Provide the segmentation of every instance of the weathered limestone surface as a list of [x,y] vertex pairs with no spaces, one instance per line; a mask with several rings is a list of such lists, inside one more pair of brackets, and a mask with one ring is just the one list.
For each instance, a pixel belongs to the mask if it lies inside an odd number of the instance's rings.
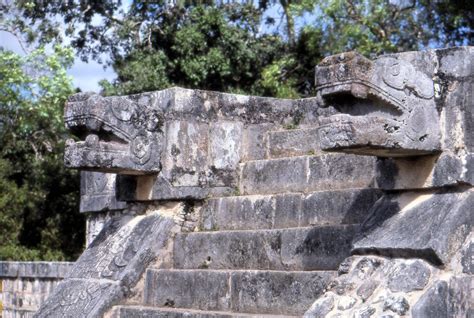
[[122,210],[126,207],[126,203],[118,201],[115,194],[116,180],[116,174],[82,171],[81,174],[81,191],[80,212],[97,212],[109,210]]
[[52,292],[60,281],[67,275],[73,264],[68,262],[0,262],[0,316],[5,318],[16,317],[32,317],[39,307]]
[[15,278],[19,277],[32,278],[50,278],[54,279],[56,278],[60,279],[66,276],[72,267],[72,263],[68,262],[8,262],[0,261],[0,277],[5,278]]
[[318,127],[302,129],[293,129],[268,132],[268,149],[269,151],[268,158],[274,158],[308,155],[314,155],[322,152],[319,144]]
[[[139,318],[143,317],[152,318],[220,318],[255,318],[256,315],[240,313],[209,311],[203,311],[192,309],[176,309],[169,307],[158,307],[136,306],[124,306],[117,308],[116,317],[125,318]],[[263,314],[258,314],[258,317],[265,318],[286,318],[297,317],[299,316]]]
[[[474,178],[473,161],[473,97],[474,73],[471,61],[474,59],[474,47],[462,47],[420,52],[410,52],[381,56],[373,62],[355,53],[346,53],[326,58],[316,69],[316,80],[318,95],[323,104],[339,111],[341,113],[321,120],[322,124],[320,131],[321,149],[350,153],[369,154],[381,157],[392,157],[381,162],[379,184],[383,189],[397,189],[435,187],[468,183],[472,186]],[[396,158],[419,156],[428,154],[433,156],[415,158],[416,161]]]
[[273,271],[269,272],[251,271],[179,270],[147,270],[147,285],[145,289],[145,304],[160,307],[166,307],[191,308],[205,310],[230,311],[244,313],[299,315],[304,312],[304,308],[310,304],[314,298],[321,294],[329,280],[335,275],[331,272],[285,272]]
[[200,232],[177,235],[174,245],[174,268],[242,269],[293,270],[334,270],[344,258],[348,256],[352,239],[358,227],[349,225],[343,226],[323,226],[277,230],[237,231]]
[[307,192],[314,191],[334,190],[371,187],[375,179],[375,158],[332,154],[318,156],[306,156],[276,159],[272,160],[253,161],[242,164],[241,180],[240,189],[243,194],[268,194],[295,191]]
[[455,191],[446,191],[422,194],[414,193],[406,193],[402,195],[386,196],[373,207],[372,214],[363,225],[360,234],[354,241],[354,253],[372,253],[394,257],[412,257],[423,258],[437,265],[447,264],[455,253],[461,246],[469,234],[473,232],[474,220],[474,214],[472,210],[474,203],[474,189],[461,192]]
[[87,213],[86,222],[86,247],[92,242],[102,229],[106,223],[108,221],[113,217],[121,215],[126,207],[126,202],[118,201],[116,195],[116,180],[117,176],[115,174],[98,172],[82,171],[81,174],[81,184],[80,191],[81,195],[80,206],[80,212]]
[[381,197],[382,192],[375,189],[353,189],[349,190],[312,192],[307,194],[297,193],[289,193],[273,195],[257,195],[216,198],[207,200],[201,213],[200,229],[205,231],[228,230],[275,229],[297,227],[303,227],[316,224],[358,224],[363,222],[374,203]]
[[132,175],[157,175],[153,180],[141,177],[118,178],[118,187],[128,190],[119,192],[124,200],[139,200],[193,198],[203,198],[215,192],[236,188],[238,181],[238,165],[242,158],[258,158],[255,142],[260,142],[263,146],[262,156],[266,156],[267,130],[280,128],[290,124],[305,126],[315,123],[319,108],[314,102],[243,96],[177,88],[167,90],[124,97],[101,97],[97,95],[77,94],[70,98],[65,113],[66,126],[83,141],[78,142],[68,141],[65,156],[65,164],[70,167]]

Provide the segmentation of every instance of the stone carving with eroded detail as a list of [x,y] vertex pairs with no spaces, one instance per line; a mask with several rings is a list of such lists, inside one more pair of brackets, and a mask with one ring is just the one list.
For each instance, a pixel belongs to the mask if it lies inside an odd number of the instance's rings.
[[334,106],[340,113],[326,119],[321,130],[321,147],[326,150],[391,157],[421,155],[439,152],[441,148],[439,117],[434,97],[434,61],[427,58],[418,60],[404,59],[404,55],[394,55],[382,56],[373,61],[353,52],[326,57],[316,68],[317,95],[322,104]]

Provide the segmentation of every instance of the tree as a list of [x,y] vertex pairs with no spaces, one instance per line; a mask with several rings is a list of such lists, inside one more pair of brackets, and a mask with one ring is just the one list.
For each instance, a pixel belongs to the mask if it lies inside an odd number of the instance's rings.
[[[403,0],[330,0],[326,1],[306,0],[281,1],[263,1],[264,5],[271,3],[281,6],[287,21],[287,31],[289,40],[289,48],[281,58],[272,62],[262,73],[262,80],[268,92],[272,92],[277,96],[312,96],[314,87],[308,84],[314,76],[314,67],[323,56],[354,50],[367,56],[396,52],[460,45],[469,45],[474,43],[474,2],[462,0],[457,1]],[[305,15],[312,17],[313,22],[295,31],[296,21]]]
[[[153,11],[152,16],[139,36],[142,40],[131,50],[115,56],[113,66],[119,77],[114,83],[101,82],[107,94],[126,94],[161,89],[175,85],[184,87],[233,92],[252,92],[257,89],[255,85],[264,66],[278,54],[278,48],[284,44],[278,37],[257,35],[259,11],[251,5],[226,4],[216,7],[206,5],[182,7],[177,6],[173,7],[146,5],[138,2],[131,5],[128,20],[147,19],[142,12]],[[130,35],[116,32],[117,42],[127,42]]]
[[[133,1],[127,8],[119,0],[63,1],[16,1],[15,8],[20,12],[10,25],[29,34],[32,24],[39,31],[33,33],[39,42],[55,38],[59,40],[66,35],[73,39],[72,44],[83,59],[91,58],[106,62],[113,66],[119,77],[112,83],[102,82],[106,94],[125,94],[177,85],[188,87],[250,93],[284,97],[308,96],[313,93],[312,70],[323,56],[349,50],[355,50],[367,55],[454,45],[464,45],[473,43],[474,2],[466,0],[451,1],[413,0],[261,0],[257,2],[239,1]],[[276,21],[267,15],[277,8],[285,27],[272,34],[266,26]],[[61,18],[65,26],[62,34],[55,25]],[[311,22],[301,25],[309,17]]]
[[84,241],[84,230],[77,225],[84,222],[83,217],[79,215],[79,180],[76,172],[64,168],[62,161],[65,131],[62,121],[62,110],[67,96],[73,92],[71,78],[66,75],[66,68],[70,66],[73,60],[72,50],[55,46],[53,54],[47,54],[42,47],[23,57],[7,50],[0,50],[0,143],[2,147],[0,151],[0,225],[2,229],[0,236],[0,260],[56,260],[73,259],[81,252]]

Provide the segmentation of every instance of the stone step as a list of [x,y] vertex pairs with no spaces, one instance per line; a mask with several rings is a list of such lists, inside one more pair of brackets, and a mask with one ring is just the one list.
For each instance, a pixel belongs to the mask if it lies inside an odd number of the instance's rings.
[[326,154],[314,156],[305,156],[265,160],[251,161],[240,164],[240,182],[239,187],[241,194],[272,194],[286,192],[305,192],[373,187],[375,180],[375,170],[376,158],[372,157],[343,154]]
[[301,315],[309,308],[314,300],[323,293],[326,286],[337,275],[332,271],[305,272],[253,271],[179,270],[170,270],[148,269],[146,274],[144,300],[145,305],[164,307],[187,308],[199,310],[228,311],[240,313],[257,314]]
[[250,314],[219,311],[207,311],[188,309],[165,307],[135,306],[119,306],[114,309],[116,310],[114,318],[132,318],[136,317],[159,318],[285,318],[300,317],[298,316],[281,315],[261,314]]
[[173,252],[174,268],[183,269],[239,269],[274,270],[333,270],[337,269],[341,261],[349,255],[352,239],[358,229],[358,225],[333,225],[271,230],[227,231],[180,233],[175,237]]
[[344,190],[313,192],[308,194],[293,193],[270,195],[254,195],[216,198],[207,200],[201,211],[200,230],[208,231],[227,230],[275,229],[328,224],[355,224],[362,223],[365,219],[369,210],[381,196],[382,192],[376,189],[351,189]]

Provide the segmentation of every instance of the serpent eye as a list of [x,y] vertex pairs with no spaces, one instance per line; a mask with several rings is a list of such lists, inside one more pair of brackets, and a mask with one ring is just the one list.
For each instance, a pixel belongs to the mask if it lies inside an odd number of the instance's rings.
[[390,67],[390,73],[392,76],[396,76],[400,75],[400,64],[398,63],[393,63]]
[[150,147],[151,149],[151,143],[149,139],[146,135],[137,135],[130,143],[130,150],[133,155],[132,160],[136,162],[138,164],[145,164],[150,158],[151,152]]

